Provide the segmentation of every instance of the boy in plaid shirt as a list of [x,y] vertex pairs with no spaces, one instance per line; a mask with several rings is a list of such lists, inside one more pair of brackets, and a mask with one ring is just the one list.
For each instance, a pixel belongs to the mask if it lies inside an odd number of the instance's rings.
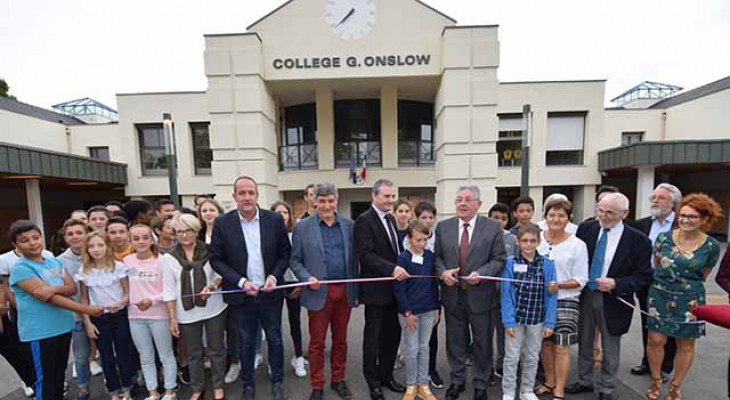
[[520,282],[505,281],[501,283],[501,312],[505,333],[505,355],[502,380],[503,400],[513,400],[515,396],[517,368],[523,348],[525,357],[522,361],[522,376],[519,400],[538,400],[533,391],[537,367],[543,338],[551,336],[556,323],[557,293],[549,291],[549,284],[556,281],[556,271],[553,261],[543,257],[535,251],[540,241],[540,229],[532,225],[525,225],[518,228],[517,241],[520,251],[517,257],[508,257],[502,277]]

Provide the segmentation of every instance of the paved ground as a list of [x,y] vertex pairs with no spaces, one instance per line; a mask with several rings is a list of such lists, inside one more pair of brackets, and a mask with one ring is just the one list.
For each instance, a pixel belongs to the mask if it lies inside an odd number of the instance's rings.
[[[697,342],[695,363],[684,386],[684,399],[726,399],[728,392],[726,377],[728,362],[730,355],[730,330],[708,325],[707,337]],[[636,400],[644,398],[643,394],[648,383],[648,377],[633,377],[629,372],[630,368],[640,362],[641,352],[640,319],[636,313],[631,331],[622,340],[622,347],[619,390],[614,397],[621,400]],[[362,376],[362,345],[364,320],[362,307],[353,311],[349,331],[349,343],[347,380],[355,399],[369,399],[367,387]],[[4,360],[0,359],[0,400],[22,400],[23,396],[19,389],[19,380]],[[290,368],[286,368],[285,384],[288,397],[292,400],[308,399],[310,391],[308,378],[295,378]],[[258,399],[271,399],[265,365],[257,371]],[[714,273],[708,280],[708,293],[712,302],[727,303],[727,296],[714,283]],[[96,376],[93,380],[92,392],[94,400],[107,398],[102,379]],[[285,365],[289,365],[292,355],[291,341],[285,332],[288,332],[287,319],[283,317],[285,337]],[[448,378],[448,369],[444,347],[439,348],[438,368],[444,378]],[[240,381],[228,386],[228,399],[240,399]],[[490,399],[501,399],[501,392],[499,384],[489,390]],[[398,400],[400,396],[385,390],[386,400]],[[594,399],[593,395],[567,396],[575,400]],[[467,399],[472,397],[472,386],[467,386],[467,392],[460,398]],[[180,393],[181,400],[189,394],[187,387],[183,386]],[[330,399],[338,399],[334,393],[328,390],[324,395]],[[404,371],[396,371],[396,378],[402,382]],[[441,345],[445,336],[442,323],[440,335]],[[440,398],[444,397],[444,390],[434,392]],[[306,326],[306,313],[302,312],[303,326]],[[304,343],[308,341],[305,328]],[[207,398],[212,398],[212,394],[208,394]]]

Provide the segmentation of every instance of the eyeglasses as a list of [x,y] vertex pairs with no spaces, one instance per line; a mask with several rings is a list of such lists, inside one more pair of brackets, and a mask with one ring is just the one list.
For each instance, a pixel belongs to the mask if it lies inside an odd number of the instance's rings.
[[619,215],[619,213],[615,211],[611,210],[604,210],[600,208],[597,209],[597,214],[600,215],[605,215],[610,217],[614,217]]
[[471,203],[475,201],[475,199],[469,198],[462,198],[458,197],[454,200],[457,205],[462,203],[467,204]]
[[679,219],[684,219],[692,221],[699,219],[700,217],[699,215],[683,214],[679,214]]
[[191,229],[187,229],[185,230],[176,230],[175,233],[176,235],[181,236],[186,236],[195,235],[195,231]]

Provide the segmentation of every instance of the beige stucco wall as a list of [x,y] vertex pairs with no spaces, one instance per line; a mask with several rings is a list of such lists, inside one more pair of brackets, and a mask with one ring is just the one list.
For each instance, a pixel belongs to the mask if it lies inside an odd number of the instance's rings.
[[188,123],[193,122],[203,122],[210,121],[205,100],[205,92],[178,92],[177,93],[117,94],[117,102],[120,118],[118,126],[122,151],[119,154],[119,161],[127,163],[129,183],[126,188],[126,196],[160,196],[169,195],[168,177],[164,176],[144,176],[142,172],[138,136],[135,125],[146,123],[161,123],[163,113],[171,113],[175,128],[176,147],[178,156],[178,190],[181,195],[189,195],[197,193],[213,193],[212,176],[195,175],[193,159],[192,138]]
[[66,134],[66,126],[60,123],[56,123],[38,119],[24,115],[11,112],[4,110],[0,110],[0,141],[12,144],[39,148],[67,153],[68,149]]
[[730,94],[730,90],[726,90],[666,109],[667,114],[666,129],[666,140],[672,140],[723,139],[730,138]]
[[659,109],[625,109],[607,109],[605,112],[605,132],[613,145],[611,147],[621,146],[622,132],[644,132],[643,141],[653,141],[662,139],[663,129],[662,116],[665,110]]
[[110,161],[127,163],[129,159],[129,147],[123,146],[124,142],[120,136],[120,132],[118,124],[113,124],[91,125],[80,125],[70,127],[70,152],[73,154],[90,157],[89,147],[109,147]]

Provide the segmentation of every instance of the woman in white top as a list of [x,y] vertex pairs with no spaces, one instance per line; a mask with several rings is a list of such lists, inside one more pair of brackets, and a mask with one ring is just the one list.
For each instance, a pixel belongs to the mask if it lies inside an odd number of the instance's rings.
[[572,210],[572,205],[567,199],[558,199],[547,203],[544,212],[548,229],[541,232],[542,239],[538,248],[540,254],[553,260],[556,266],[557,282],[552,284],[557,286],[558,293],[557,319],[554,334],[544,342],[541,356],[545,374],[545,382],[536,389],[537,394],[552,393],[554,399],[563,399],[566,381],[570,370],[570,346],[578,341],[579,306],[579,296],[588,279],[588,255],[585,243],[566,229]]
[[173,336],[179,337],[182,331],[182,341],[187,351],[192,391],[191,400],[205,399],[204,394],[203,330],[207,339],[206,353],[211,360],[211,377],[215,400],[225,398],[224,379],[226,372],[226,362],[223,341],[226,323],[226,306],[221,295],[209,294],[219,288],[222,278],[212,270],[209,260],[210,256],[206,245],[197,239],[197,235],[201,228],[201,224],[195,216],[188,214],[181,214],[173,219],[172,225],[179,243],[166,257],[172,257],[174,262],[163,264],[163,298],[167,305],[170,321],[170,330]]

